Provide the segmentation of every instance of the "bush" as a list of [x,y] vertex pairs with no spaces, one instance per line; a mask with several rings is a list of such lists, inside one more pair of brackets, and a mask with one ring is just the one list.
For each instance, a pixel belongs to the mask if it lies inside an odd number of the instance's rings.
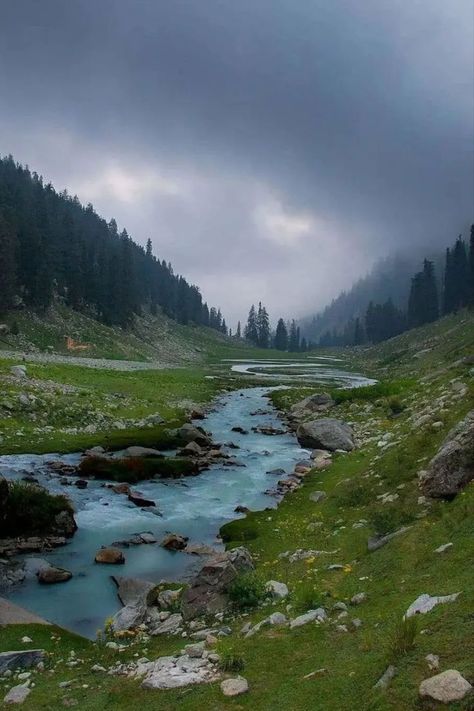
[[337,502],[339,506],[344,508],[349,507],[357,507],[366,505],[373,500],[373,489],[372,485],[366,484],[359,484],[351,482],[346,485],[345,490],[341,491],[337,496]]
[[106,479],[119,482],[135,483],[148,479],[155,478],[178,477],[185,475],[198,474],[198,468],[196,463],[187,458],[159,457],[126,457],[121,459],[93,456],[89,456],[82,459],[78,469],[81,476],[102,479]]
[[245,667],[245,662],[243,657],[239,654],[231,650],[222,652],[220,656],[219,667],[223,672],[228,672],[237,673],[243,671]]
[[231,601],[236,608],[242,610],[252,608],[258,606],[266,596],[265,583],[254,573],[247,573],[239,576],[232,582],[228,588],[227,592]]
[[389,635],[388,658],[388,662],[395,662],[414,649],[418,628],[418,623],[416,615],[408,618],[403,617],[402,621],[398,620],[394,623]]
[[51,495],[45,490],[34,485],[21,482],[8,482],[8,496],[3,502],[3,509],[0,513],[0,536],[19,536],[51,534],[55,533],[55,517],[63,511],[73,512],[67,497],[60,495]]
[[369,512],[368,517],[370,523],[375,533],[379,535],[384,535],[392,532],[409,523],[413,520],[413,516],[408,510],[404,509],[400,506],[384,504],[383,507],[375,509]]
[[321,607],[321,595],[312,584],[304,584],[298,588],[298,589],[294,596],[293,605],[296,611],[303,613],[316,608]]
[[405,407],[402,403],[398,397],[391,397],[389,400],[388,404],[391,415],[394,416],[401,414],[404,411]]
[[251,522],[248,516],[244,519],[238,519],[230,522],[221,527],[220,534],[224,543],[235,542],[244,542],[256,539],[259,535],[257,525]]

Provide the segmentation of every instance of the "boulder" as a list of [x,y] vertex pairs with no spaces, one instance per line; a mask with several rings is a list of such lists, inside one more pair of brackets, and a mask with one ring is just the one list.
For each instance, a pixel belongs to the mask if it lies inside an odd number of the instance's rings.
[[404,617],[408,618],[416,614],[425,614],[430,611],[439,604],[443,604],[455,601],[460,593],[456,593],[445,596],[431,596],[428,594],[424,593],[417,598],[409,607]]
[[0,675],[4,674],[7,671],[25,670],[35,666],[44,660],[45,656],[45,650],[41,649],[27,649],[29,650],[12,651],[0,652]]
[[180,427],[177,431],[177,436],[179,440],[185,443],[195,442],[201,446],[210,446],[211,442],[211,439],[201,427],[197,427],[189,423],[187,423]]
[[127,630],[134,629],[144,622],[147,612],[146,603],[143,601],[132,604],[127,604],[116,613],[115,614],[112,619],[112,628],[114,632],[121,632]]
[[114,493],[120,494],[124,494],[128,495],[131,493],[131,489],[129,484],[124,482],[112,486],[111,488]]
[[315,491],[310,493],[309,500],[315,503],[319,503],[323,501],[323,500],[327,498],[327,495],[325,491]]
[[293,405],[290,410],[290,417],[297,419],[300,419],[311,415],[315,413],[322,412],[332,407],[335,403],[329,393],[318,393],[317,394],[311,395]]
[[440,703],[447,704],[461,700],[471,693],[473,686],[456,670],[450,669],[425,680],[421,682],[419,689],[419,693],[422,698],[428,698]]
[[169,635],[173,634],[177,634],[181,630],[181,626],[183,621],[183,616],[178,613],[173,613],[162,622],[157,625],[150,633],[154,636],[165,634]]
[[95,557],[95,562],[102,564],[125,564],[125,558],[122,551],[116,548],[112,547],[105,547],[100,549],[97,553]]
[[168,550],[177,551],[183,550],[186,548],[188,537],[182,536],[178,534],[169,534],[161,541],[160,546]]
[[246,548],[239,547],[220,554],[208,560],[183,594],[182,611],[185,619],[191,619],[201,615],[214,614],[225,609],[228,603],[227,590],[229,586],[240,574],[252,571],[254,567],[250,554]]
[[29,688],[28,683],[15,686],[11,688],[4,698],[4,705],[22,704],[24,702],[31,692],[31,689]]
[[155,507],[156,505],[155,501],[144,498],[139,492],[130,491],[128,495],[128,500],[135,505],[139,507]]
[[272,598],[276,600],[280,600],[286,598],[289,593],[287,585],[281,582],[271,580],[266,583],[265,588]]
[[15,366],[11,366],[10,370],[11,374],[18,378],[24,379],[28,377],[27,374],[27,370],[25,365],[13,365]]
[[117,595],[124,606],[133,605],[142,600],[146,600],[149,593],[155,588],[155,584],[151,582],[139,579],[122,576],[111,576],[113,581],[117,587]]
[[300,424],[297,429],[297,439],[302,447],[313,448],[319,448],[331,451],[341,450],[350,451],[355,447],[352,428],[347,424],[341,421],[330,418],[322,418],[320,419]]
[[187,443],[187,445],[181,450],[180,454],[184,456],[201,456],[203,452],[202,447],[194,441]]
[[64,536],[68,538],[72,537],[77,530],[77,525],[74,518],[73,511],[69,509],[65,509],[59,513],[55,516],[54,521],[53,529],[55,533]]
[[440,449],[430,463],[426,471],[421,472],[419,476],[419,486],[424,494],[433,498],[452,498],[465,488],[474,478],[474,410],[471,410],[465,418],[454,428],[450,432]]
[[327,617],[325,610],[322,608],[317,608],[317,609],[308,611],[308,612],[297,617],[290,621],[290,630],[307,624],[316,620],[321,621],[325,620]]
[[128,458],[147,458],[145,457],[163,458],[163,453],[156,449],[135,445],[127,448],[122,452],[122,456]]
[[69,571],[61,568],[51,567],[44,567],[39,570],[37,574],[38,582],[42,584],[53,584],[60,583],[68,581],[72,578],[72,573]]
[[223,694],[227,697],[232,697],[240,695],[247,692],[249,689],[249,685],[246,679],[240,676],[237,677],[226,679],[222,681],[220,687]]

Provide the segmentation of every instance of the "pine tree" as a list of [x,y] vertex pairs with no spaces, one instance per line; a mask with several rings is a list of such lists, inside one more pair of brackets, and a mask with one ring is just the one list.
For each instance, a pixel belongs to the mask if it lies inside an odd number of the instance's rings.
[[236,337],[240,339],[241,337],[241,323],[239,319],[237,326],[236,335]]
[[281,351],[286,351],[288,347],[288,334],[286,326],[284,321],[281,317],[278,321],[276,329],[274,342],[275,348]]
[[1,285],[0,290],[0,315],[5,314],[13,305],[16,287],[16,259],[15,255],[16,237],[10,226],[0,216],[0,281]]
[[246,327],[245,328],[245,336],[246,340],[247,340],[255,345],[258,345],[259,336],[258,332],[257,317],[255,307],[252,303],[249,313]]
[[362,345],[365,341],[365,334],[363,325],[360,318],[358,316],[355,320],[354,329],[354,337],[353,341],[354,345]]
[[474,306],[474,224],[472,224],[470,230],[469,258],[469,282],[470,286],[469,290],[470,298],[470,304]]
[[262,348],[268,348],[270,344],[270,327],[268,314],[265,307],[259,301],[259,306],[257,316],[258,346]]
[[296,323],[294,318],[291,323],[289,333],[288,350],[291,352],[298,352],[299,348],[299,330]]

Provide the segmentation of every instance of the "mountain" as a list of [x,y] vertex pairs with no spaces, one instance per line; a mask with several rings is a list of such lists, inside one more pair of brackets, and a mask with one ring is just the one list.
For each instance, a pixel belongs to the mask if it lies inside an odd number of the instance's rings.
[[429,253],[433,252],[428,258],[434,262],[438,281],[441,274],[444,255],[441,251],[434,251],[427,248],[418,248],[412,252],[390,256],[376,264],[370,273],[356,282],[349,291],[344,291],[319,313],[301,318],[299,324],[302,335],[314,342],[319,341],[320,336],[328,331],[342,331],[349,321],[358,317],[363,317],[370,301],[381,304],[391,298],[395,306],[406,310],[411,280],[415,272],[422,267],[423,260]]
[[133,241],[124,228],[120,233],[114,219],[108,223],[95,212],[92,205],[83,206],[76,197],[71,197],[65,190],[58,193],[51,184],[44,184],[43,179],[8,156],[0,160],[0,274],[2,282],[0,297],[0,313],[5,313],[13,308],[24,307],[43,313],[56,300],[107,325],[128,327],[135,316],[147,312],[155,315],[158,311],[181,324],[191,323],[210,327],[220,331],[226,330],[220,311],[204,303],[198,287],[188,283],[184,277],[175,274],[171,265],[153,255],[150,239],[145,249]]

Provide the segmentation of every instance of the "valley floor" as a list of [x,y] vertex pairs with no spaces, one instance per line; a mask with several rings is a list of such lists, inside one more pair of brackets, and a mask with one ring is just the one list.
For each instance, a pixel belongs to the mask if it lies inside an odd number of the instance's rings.
[[[150,659],[176,652],[187,640],[174,637],[130,638],[121,652],[56,629],[38,625],[11,625],[0,630],[0,650],[43,648],[50,654],[44,671],[33,671],[34,686],[23,707],[36,711],[73,706],[90,711],[98,709],[246,709],[269,711],[277,706],[290,711],[407,711],[437,707],[419,699],[419,683],[439,671],[456,668],[471,684],[474,680],[473,545],[474,488],[472,483],[450,501],[428,499],[420,494],[417,474],[429,463],[450,430],[474,405],[474,322],[471,314],[459,314],[381,345],[344,352],[344,356],[359,371],[378,378],[381,385],[344,393],[329,415],[353,424],[360,447],[350,454],[335,454],[330,468],[307,474],[302,487],[287,496],[276,510],[251,513],[226,527],[228,546],[245,545],[251,552],[261,579],[285,582],[290,597],[272,606],[229,618],[232,634],[218,641],[216,648],[222,658],[238,660],[250,691],[235,699],[224,698],[218,682],[168,691],[142,690],[137,682],[91,669],[96,663],[106,670],[116,662],[145,656]],[[210,399],[224,381],[205,379],[202,370],[123,374],[95,373],[93,402],[98,412],[108,402],[117,417],[144,417],[138,401],[146,397],[153,408],[174,387],[166,417],[185,410],[184,401],[200,402]],[[277,610],[291,617],[320,606],[328,612],[328,621],[293,629],[267,626],[248,639],[239,634],[244,622],[256,623]],[[434,596],[460,593],[456,599],[417,617],[416,628],[403,624],[402,618],[410,605],[423,593]],[[317,388],[296,388],[275,393],[273,400],[283,412]],[[375,533],[391,533],[404,528],[404,532],[376,550],[368,551],[367,542]],[[126,403],[108,399],[114,377],[128,391]],[[40,367],[53,382],[64,382],[59,366],[31,366],[33,376]],[[384,691],[373,687],[390,664],[397,673]],[[66,383],[80,389],[63,395],[79,402],[82,376],[78,371]],[[472,695],[448,708],[466,711],[473,708]],[[81,433],[75,442],[68,434],[67,447],[95,438]],[[313,553],[290,562],[290,555],[298,549]],[[427,655],[438,656],[439,670],[430,669]],[[15,680],[1,678],[0,687],[5,694]],[[317,503],[311,495],[321,490],[326,495]],[[91,390],[83,398],[89,403]]]

